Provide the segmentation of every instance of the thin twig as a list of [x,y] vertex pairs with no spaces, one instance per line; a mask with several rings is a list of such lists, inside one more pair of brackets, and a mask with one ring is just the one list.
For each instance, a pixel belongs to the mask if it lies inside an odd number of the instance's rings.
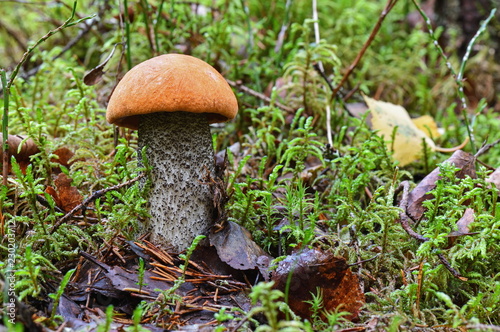
[[5,90],[8,91],[12,85],[14,80],[17,75],[19,71],[35,48],[56,33],[66,28],[77,24],[83,21],[91,18],[95,16],[95,15],[85,17],[79,20],[73,21],[75,15],[77,2],[75,1],[71,15],[64,23],[55,29],[51,30],[38,40],[34,45],[30,46],[26,52],[23,55],[20,61],[16,66],[12,73],[8,82]]
[[476,153],[474,156],[476,158],[484,154],[488,151],[493,147],[499,144],[500,143],[500,139],[497,140],[493,142],[488,144],[484,144]]
[[488,17],[481,25],[479,29],[470,41],[467,47],[466,52],[463,57],[461,65],[458,73],[456,72],[441,46],[440,46],[429,18],[417,2],[416,0],[412,0],[413,3],[426,23],[429,34],[433,41],[436,48],[441,56],[445,61],[448,68],[455,79],[455,82],[457,86],[457,93],[461,103],[460,107],[464,118],[468,135],[470,140],[473,153],[476,152],[475,142],[473,133],[473,129],[471,125],[473,121],[469,121],[467,111],[468,106],[464,90],[463,77],[465,69],[465,66],[468,60],[473,46],[480,34],[484,32],[489,22],[494,16],[496,9],[493,9]]
[[229,85],[247,94],[260,99],[270,104],[272,103],[277,107],[285,111],[290,113],[294,113],[296,111],[292,108],[284,105],[280,103],[275,101],[273,102],[270,98],[265,95],[245,86],[237,83],[228,79],[226,79]]
[[[320,43],[319,20],[317,8],[317,0],[313,0],[312,3],[313,11],[314,29],[315,37],[315,41],[317,45]],[[330,103],[327,103],[325,108],[326,112],[326,120],[327,138],[329,146],[333,146],[332,132],[331,123],[331,110]],[[320,61],[316,64],[320,72],[324,74],[324,69],[322,61]],[[326,90],[323,85],[323,90]]]
[[110,271],[110,267],[106,264],[98,260],[98,259],[91,255],[83,251],[80,251],[79,254],[81,256],[98,266],[107,273],[111,272]]
[[314,64],[313,67],[320,75],[325,81],[327,84],[330,90],[331,91],[333,92],[335,88],[333,86],[331,81],[327,75],[325,74],[323,66],[320,66],[318,62],[317,64]]
[[365,43],[353,62],[348,68],[340,82],[334,90],[330,99],[330,103],[332,103],[339,91],[350,75],[359,63],[361,59],[372,42],[377,34],[381,27],[382,23],[388,14],[392,9],[397,2],[397,0],[388,0],[388,1],[384,9],[380,15],[377,22],[374,27],[368,39]]
[[404,230],[412,237],[416,239],[421,242],[425,242],[429,240],[429,239],[415,232],[411,227],[409,223],[409,218],[406,212],[407,204],[408,206],[409,186],[409,182],[404,180],[401,184],[402,188],[403,186],[403,191],[402,198],[400,203],[400,207],[402,210],[400,214],[400,223]]
[[[85,26],[79,31],[78,35],[68,42],[60,52],[51,59],[54,60],[59,58],[63,55],[81,40],[92,28],[99,21],[95,18],[90,20],[90,22],[85,22]],[[22,75],[20,76],[25,80],[34,75],[38,73],[43,64],[40,64],[30,70]]]
[[445,258],[443,254],[439,253],[437,255],[441,262],[450,272],[453,276],[463,281],[467,281],[467,278],[462,276],[461,275],[457,270],[453,268],[446,258]]
[[244,316],[237,325],[236,325],[232,328],[230,330],[231,332],[235,332],[245,324],[249,319],[249,317],[248,316]]
[[60,219],[59,221],[55,223],[50,232],[50,234],[54,233],[60,226],[69,219],[76,213],[80,210],[85,210],[88,205],[92,202],[101,197],[106,193],[110,191],[117,190],[133,183],[144,177],[147,173],[142,173],[132,179],[117,185],[113,186],[94,192],[91,196],[87,197],[84,201],[74,208]]
[[[345,106],[345,101],[351,97],[352,95],[357,89],[356,88],[350,91],[349,92],[349,93],[344,96],[343,97],[339,91],[339,95],[341,96],[343,102],[341,103],[344,110],[345,111],[352,117],[356,117],[354,113],[349,110],[350,109]],[[323,70],[322,71],[316,63],[313,67],[320,75],[325,81],[327,84],[331,92],[332,91],[333,93],[334,88],[330,80]]]
[[[403,181],[400,185],[403,189],[402,198],[400,203],[400,207],[402,210],[400,214],[400,223],[403,228],[407,233],[407,234],[421,242],[425,242],[431,240],[423,236],[414,231],[409,224],[409,218],[406,212],[407,207],[408,203],[409,189],[409,181]],[[467,281],[467,278],[463,277],[457,270],[453,268],[446,258],[441,254],[437,254],[437,255],[441,262],[450,272],[453,276],[463,281]]]

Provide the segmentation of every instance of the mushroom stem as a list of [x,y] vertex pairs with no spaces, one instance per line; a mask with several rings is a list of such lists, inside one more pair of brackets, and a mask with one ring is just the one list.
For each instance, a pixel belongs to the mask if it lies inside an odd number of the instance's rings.
[[[139,153],[146,146],[146,155],[151,168],[151,186],[148,197],[150,218],[148,224],[148,228],[152,233],[152,240],[171,246],[178,251],[182,251],[188,247],[196,236],[204,233],[211,227],[214,209],[213,204],[213,195],[209,187],[203,180],[207,172],[214,173],[214,155],[209,125],[205,114],[199,114],[182,112],[172,113],[154,113],[141,116],[138,134],[138,141]],[[139,163],[143,159],[139,155]]]

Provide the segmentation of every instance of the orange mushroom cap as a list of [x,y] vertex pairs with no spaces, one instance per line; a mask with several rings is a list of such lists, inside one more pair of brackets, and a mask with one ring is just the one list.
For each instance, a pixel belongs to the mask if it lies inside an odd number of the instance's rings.
[[180,111],[196,113],[206,113],[209,123],[225,122],[232,119],[236,116],[238,109],[238,104],[235,96],[231,88],[222,75],[210,65],[199,59],[191,56],[179,54],[167,54],[152,58],[137,65],[130,70],[117,85],[109,101],[106,116],[107,121],[116,125],[133,129],[137,129],[139,125],[139,115],[160,112],[173,112]]

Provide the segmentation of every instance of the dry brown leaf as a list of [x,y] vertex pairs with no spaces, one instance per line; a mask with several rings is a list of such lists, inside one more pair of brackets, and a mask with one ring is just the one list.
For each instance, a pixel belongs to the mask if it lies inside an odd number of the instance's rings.
[[494,172],[490,174],[486,180],[486,181],[491,183],[494,184],[497,189],[500,189],[500,168],[497,168]]
[[258,268],[262,275],[264,276],[268,273],[267,266],[260,264],[262,257],[267,257],[271,259],[271,257],[266,253],[252,240],[249,232],[241,226],[229,220],[223,230],[209,234],[210,244],[215,246],[218,255],[221,260],[233,268],[239,270],[250,270]]
[[54,182],[56,186],[57,190],[58,198],[60,206],[58,205],[63,211],[68,212],[81,203],[83,199],[77,188],[71,185],[72,179],[65,174],[61,172],[57,177]]
[[292,255],[279,262],[277,268],[272,274],[272,279],[275,283],[275,288],[285,291],[285,289],[289,284],[288,304],[294,312],[304,318],[310,318],[311,314],[311,305],[305,302],[312,299],[312,294],[317,294],[317,287],[321,291],[323,299],[323,308],[327,311],[333,311],[337,310],[351,312],[346,318],[353,320],[359,315],[360,309],[365,302],[365,298],[360,286],[357,276],[353,274],[343,257],[335,257],[332,253],[316,249],[307,249],[297,254]]
[[469,233],[469,226],[475,219],[474,210],[471,208],[467,208],[462,218],[458,220],[456,224],[457,226],[457,230],[456,232],[460,234],[465,234]]
[[96,84],[100,82],[101,81],[104,74],[103,70],[106,65],[112,57],[115,51],[118,44],[115,44],[115,45],[111,52],[105,60],[100,64],[94,68],[84,76],[83,80],[86,85],[91,86]]
[[470,228],[469,227],[470,224],[475,221],[474,209],[468,207],[465,211],[463,216],[456,222],[457,230],[451,232],[447,235],[448,239],[448,248],[450,248],[454,243],[456,239],[460,236],[478,234],[478,232],[472,232],[474,233],[469,232]]
[[70,166],[70,159],[74,157],[74,153],[69,149],[66,147],[61,147],[52,152],[54,153],[53,154],[57,155],[58,158],[52,158],[51,161],[55,163],[57,163],[67,168],[68,167]]
[[[409,194],[408,199],[407,214],[414,220],[419,220],[425,212],[425,208],[421,204],[426,200],[432,198],[432,195],[428,194],[427,193],[436,187],[436,182],[439,178],[440,169],[436,168],[423,179]],[[454,152],[452,156],[445,161],[455,165],[455,167],[460,168],[460,170],[456,172],[456,177],[462,179],[468,175],[473,178],[476,178],[475,165],[475,157],[469,153],[459,150]]]
[[51,186],[47,186],[47,187],[45,190],[46,193],[52,196],[53,199],[56,205],[56,206],[60,207],[61,205],[61,204],[57,191]]

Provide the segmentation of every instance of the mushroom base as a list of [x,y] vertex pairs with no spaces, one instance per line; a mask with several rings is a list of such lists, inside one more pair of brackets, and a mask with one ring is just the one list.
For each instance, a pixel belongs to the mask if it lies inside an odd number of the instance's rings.
[[152,239],[155,243],[169,245],[179,251],[186,249],[197,235],[206,233],[212,225],[214,212],[213,196],[210,186],[204,182],[207,174],[214,174],[214,155],[209,125],[205,115],[182,112],[156,113],[141,116],[138,135],[139,157],[139,162],[143,161],[140,155],[142,148],[146,145],[146,157],[151,168],[151,187],[148,194],[149,210],[151,217],[148,222],[148,229],[152,234]]

